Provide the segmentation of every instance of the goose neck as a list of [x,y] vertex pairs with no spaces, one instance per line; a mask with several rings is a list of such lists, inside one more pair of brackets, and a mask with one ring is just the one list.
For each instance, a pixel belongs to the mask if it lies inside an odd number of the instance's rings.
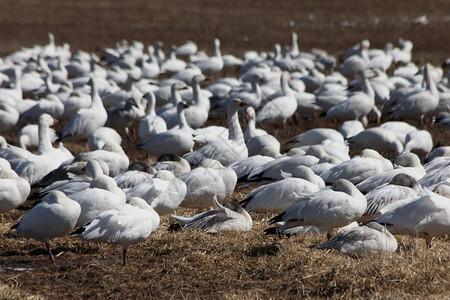
[[242,139],[244,142],[244,138],[242,130],[240,125],[237,111],[228,111],[227,116],[227,120],[229,125],[228,127],[229,131],[229,135],[228,139],[231,140],[238,140]]
[[48,152],[53,149],[53,147],[50,140],[49,133],[49,126],[41,122],[39,123],[38,132],[38,136],[39,140],[38,147],[38,155],[41,155]]

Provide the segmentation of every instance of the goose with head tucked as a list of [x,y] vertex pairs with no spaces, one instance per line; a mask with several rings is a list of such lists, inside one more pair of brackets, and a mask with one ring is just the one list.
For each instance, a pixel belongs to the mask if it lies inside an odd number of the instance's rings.
[[104,242],[117,244],[121,246],[123,250],[123,265],[127,265],[127,252],[130,246],[143,241],[149,237],[158,228],[160,221],[159,215],[142,199],[137,197],[129,198],[128,203],[107,211],[101,213],[89,223],[82,225],[84,226],[70,235],[77,236],[85,240],[96,242]]
[[69,234],[76,224],[76,223],[81,211],[80,205],[76,202],[69,198],[61,192],[57,191],[53,191],[34,207],[26,214],[20,218],[20,222],[17,226],[16,234],[21,236],[33,238],[38,241],[44,242],[50,259],[53,263],[55,260],[50,248],[50,240],[59,237]]
[[384,253],[391,253],[395,252],[398,246],[396,238],[383,226],[375,222],[371,222],[361,227],[357,226],[350,229],[339,234],[326,242],[320,244],[317,248],[322,249],[334,249],[346,255],[358,257],[362,255],[366,255]]
[[221,231],[249,231],[252,227],[252,221],[251,217],[240,205],[235,202],[226,202],[221,205],[214,196],[214,209],[191,217],[184,217],[172,215],[170,216],[179,222],[181,229],[186,230],[198,229],[206,232],[215,233]]
[[227,166],[235,162],[248,157],[248,151],[245,143],[243,134],[238,117],[238,112],[239,108],[246,105],[246,103],[237,98],[234,98],[229,100],[227,104],[228,136],[228,140],[216,139],[212,142],[191,153],[185,154],[185,158],[190,164],[195,166],[200,164],[204,159],[209,158],[219,161],[222,165]]

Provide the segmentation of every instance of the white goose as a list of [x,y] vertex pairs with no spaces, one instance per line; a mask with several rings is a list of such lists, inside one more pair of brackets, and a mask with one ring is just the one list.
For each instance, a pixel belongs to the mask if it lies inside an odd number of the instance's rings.
[[246,211],[235,202],[225,202],[222,206],[214,197],[214,209],[191,217],[184,217],[172,215],[171,216],[178,221],[184,231],[185,230],[197,229],[208,232],[213,233],[221,231],[249,231],[252,227],[252,218]]
[[72,139],[87,139],[90,134],[96,129],[103,126],[106,122],[107,118],[107,114],[97,90],[96,81],[94,78],[91,78],[89,82],[91,89],[91,93],[92,103],[90,107],[86,109],[80,109],[77,113],[63,129],[61,135],[61,140]]
[[420,187],[416,180],[411,176],[405,173],[400,173],[395,175],[390,182],[377,187],[366,194],[367,204],[367,209],[359,221],[364,223],[372,221],[384,213],[413,200],[417,198]]
[[53,263],[55,260],[51,252],[50,245],[50,240],[54,238],[61,237],[69,234],[74,227],[80,214],[81,210],[80,205],[76,202],[70,199],[61,192],[57,191],[53,191],[37,205],[21,218],[16,231],[18,235],[32,238],[38,241],[44,242],[50,259]]
[[257,168],[273,160],[277,157],[282,155],[274,149],[269,148],[271,147],[267,147],[262,150],[260,155],[255,155],[242,160],[236,162],[230,165],[230,168],[235,171],[239,182],[243,182],[247,181],[249,174]]
[[393,151],[397,157],[405,149],[401,141],[399,141],[395,133],[388,129],[380,127],[373,127],[364,130],[348,139],[349,145],[361,149],[367,149],[367,148],[375,150],[381,153]]
[[200,83],[206,80],[205,75],[199,74],[201,75],[195,75],[192,79],[191,84],[193,91],[193,98],[189,102],[189,108],[185,110],[185,114],[186,120],[190,127],[195,129],[200,127],[207,121],[209,114],[210,107],[210,103],[209,99],[204,96],[201,91]]
[[116,176],[114,178],[119,188],[124,189],[129,189],[134,187],[153,178],[156,172],[156,170],[145,162],[143,161],[136,161],[131,163],[127,169],[127,170],[122,172]]
[[184,198],[187,192],[187,186],[183,181],[175,177],[170,171],[165,170],[161,170],[156,172],[153,178],[146,182],[144,182],[126,191],[126,195],[129,200],[132,197],[139,197],[145,200],[160,216],[172,213],[180,204]]
[[180,156],[192,150],[194,143],[191,132],[192,128],[190,128],[186,121],[184,114],[184,110],[189,106],[184,101],[177,104],[177,111],[179,127],[155,135],[148,138],[138,145],[136,148],[143,149],[157,157],[167,153],[175,154]]
[[167,126],[165,120],[159,116],[156,115],[155,110],[155,104],[156,100],[153,92],[149,92],[144,95],[144,97],[147,101],[146,116],[140,120],[138,128],[138,133],[140,140],[144,140],[154,135],[167,131]]
[[281,231],[298,226],[305,225],[312,225],[318,227],[320,231],[326,231],[329,239],[331,236],[331,231],[335,228],[346,226],[363,215],[367,205],[366,198],[356,188],[351,182],[345,179],[339,179],[333,183],[332,189],[328,189],[322,190],[306,198],[299,198],[298,202],[279,215],[271,219],[271,222],[283,221],[285,222],[280,228]]
[[205,159],[200,166],[187,173],[183,174],[178,178],[184,181],[188,189],[185,197],[180,205],[183,207],[204,209],[213,206],[213,199],[219,202],[223,202],[225,198],[231,195],[235,188],[237,181],[236,173],[230,168],[226,168],[218,161],[211,159]]
[[122,139],[120,135],[115,129],[108,127],[100,127],[96,129],[89,135],[88,139],[88,143],[89,147],[92,151],[102,149],[106,143],[112,143],[120,145],[122,143]]
[[70,195],[71,199],[79,203],[81,208],[81,212],[76,222],[76,226],[81,226],[92,220],[102,212],[116,207],[125,203],[126,199],[125,193],[118,187],[114,179],[104,175],[100,175],[91,181],[89,188],[72,194]]
[[244,138],[246,142],[250,139],[256,136],[265,135],[269,134],[264,130],[259,128],[257,129],[255,124],[256,120],[256,114],[254,108],[251,106],[247,106],[245,109],[247,120],[247,127],[245,131],[244,132]]
[[52,126],[54,121],[50,115],[46,114],[42,114],[39,119],[39,140],[38,153],[37,155],[33,155],[21,161],[14,169],[19,176],[26,179],[32,186],[35,182],[36,183],[48,173],[59,166],[62,162],[73,158],[72,154],[60,144],[60,148],[53,148],[48,131],[50,126]]
[[129,199],[128,203],[113,209],[102,212],[94,219],[89,223],[85,224],[81,229],[73,233],[71,236],[78,236],[85,240],[96,242],[106,242],[120,245],[123,249],[123,265],[127,265],[127,250],[132,245],[143,241],[149,237],[158,228],[160,221],[159,215],[142,199],[135,197]]
[[170,85],[170,91],[172,100],[172,104],[168,104],[160,108],[156,111],[156,115],[157,115],[164,119],[167,128],[170,129],[179,124],[178,122],[177,107],[178,103],[182,101],[182,99],[178,91],[182,89],[186,89],[187,88],[185,84],[176,80],[174,83]]
[[212,142],[191,153],[185,154],[185,159],[192,165],[198,165],[206,158],[210,158],[219,161],[222,165],[227,166],[237,161],[244,159],[248,157],[248,151],[244,139],[238,116],[238,108],[247,104],[236,97],[228,101],[227,108],[228,131],[229,133],[228,140],[216,139]]
[[201,70],[203,74],[210,76],[214,75],[216,73],[220,72],[223,68],[224,64],[221,53],[220,48],[220,41],[217,37],[214,40],[214,55],[204,60],[199,61],[201,62],[196,63],[197,65]]
[[427,248],[431,248],[431,243],[434,237],[439,237],[450,233],[450,201],[446,193],[442,193],[443,190],[438,185],[433,192],[429,191],[427,195],[423,196],[418,199],[400,206],[395,209],[384,214],[377,218],[375,222],[382,224],[393,234],[405,234],[425,239]]
[[372,221],[364,226],[352,228],[339,234],[326,242],[320,244],[317,248],[322,249],[335,249],[346,255],[359,257],[357,256],[372,254],[385,253],[383,252],[391,253],[395,252],[398,246],[397,240],[395,238],[385,227]]
[[0,194],[0,213],[6,212],[16,208],[23,204],[26,200],[30,192],[30,186],[28,182],[24,179],[19,177],[10,167],[6,160],[0,159],[6,162],[4,168],[3,163],[0,167],[0,190],[2,191]]
[[175,45],[171,45],[169,52],[169,57],[161,63],[160,68],[160,73],[175,73],[185,69],[186,67],[186,62],[177,58],[176,53],[177,49]]
[[52,94],[48,94],[45,98],[40,99],[35,105],[21,114],[19,121],[22,126],[27,123],[31,123],[36,122],[41,114],[46,113],[52,116],[53,118],[58,119],[61,117],[64,111],[64,105],[61,101],[57,96]]
[[302,178],[306,172],[307,167],[303,166],[298,166],[293,172],[291,177],[272,183],[258,187],[246,195],[245,199],[240,203],[246,211],[265,212],[274,212],[279,213],[287,209],[297,202],[298,197],[302,197],[306,194],[311,194],[319,191],[319,186],[307,180]]
[[[39,129],[37,124],[30,124],[30,125],[23,126],[19,132],[18,143],[19,147],[24,148],[22,149],[36,148],[38,147],[39,141],[38,135]],[[57,139],[57,136],[55,131],[53,128],[49,128],[48,131],[49,136],[52,143]]]
[[294,96],[293,92],[288,85],[288,81],[290,76],[288,72],[283,72],[280,81],[282,96],[276,98],[265,104],[259,112],[257,113],[256,122],[261,122],[265,121],[274,123],[280,121],[284,124],[288,118],[290,118],[296,112],[297,108],[297,102]]
[[12,106],[7,103],[0,102],[0,132],[6,132],[13,128],[18,122],[19,120],[19,112]]

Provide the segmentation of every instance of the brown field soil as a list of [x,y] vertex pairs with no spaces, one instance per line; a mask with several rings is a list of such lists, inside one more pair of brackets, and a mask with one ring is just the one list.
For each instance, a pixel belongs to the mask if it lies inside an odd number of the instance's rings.
[[[33,204],[29,201],[22,207],[2,215],[0,221],[0,299],[124,298],[187,299],[284,299],[305,297],[318,298],[450,298],[450,245],[448,237],[436,240],[432,249],[426,250],[423,240],[398,235],[399,248],[395,254],[352,258],[310,247],[325,240],[325,236],[297,236],[285,238],[264,235],[269,215],[252,214],[254,225],[250,232],[209,234],[201,232],[167,232],[171,219],[163,216],[160,228],[144,242],[129,248],[129,266],[121,266],[121,249],[113,245],[87,243],[66,237],[53,240],[52,246],[60,261],[53,265],[48,260],[42,243],[13,236],[8,230]],[[148,44],[160,40],[167,46],[191,39],[208,53],[212,54],[212,39],[221,38],[223,54],[239,55],[248,50],[269,50],[274,43],[288,45],[290,32],[297,31],[301,50],[323,49],[336,56],[362,39],[369,39],[372,47],[379,48],[402,37],[414,41],[413,59],[417,64],[430,63],[440,66],[450,55],[450,1],[403,0],[399,1],[314,1],[235,1],[180,1],[74,1],[10,1],[0,0],[0,57],[23,47],[46,43],[47,31],[55,34],[57,44],[70,43],[73,54],[76,50],[95,51],[102,47],[111,47],[121,39],[138,40]],[[337,128],[338,124],[298,118],[289,120],[285,128],[273,126],[264,128],[284,142],[307,129],[328,126]],[[450,145],[450,132],[427,125],[436,143]],[[145,152],[135,150],[136,141],[125,140],[124,148],[132,161],[145,159]],[[238,186],[230,200],[241,200],[251,188]],[[69,144],[65,145],[75,153],[89,151],[85,144]],[[418,24],[414,19],[424,15],[429,17],[429,24]],[[17,141],[17,130],[6,136],[10,143]],[[195,212],[181,209],[176,214],[191,214]],[[207,124],[223,124],[218,117]]]

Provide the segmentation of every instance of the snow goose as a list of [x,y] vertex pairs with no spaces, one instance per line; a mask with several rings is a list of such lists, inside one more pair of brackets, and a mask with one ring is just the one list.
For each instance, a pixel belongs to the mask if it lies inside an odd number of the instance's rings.
[[167,129],[172,128],[178,124],[177,107],[178,103],[182,101],[182,99],[178,91],[182,89],[186,89],[187,88],[185,84],[176,80],[174,83],[170,85],[170,91],[172,100],[172,104],[168,104],[160,108],[156,112],[156,114],[165,120]]
[[351,79],[366,69],[369,61],[368,52],[367,53],[370,43],[367,39],[363,41],[358,44],[358,49],[355,54],[347,58],[338,71],[347,78]]
[[392,170],[393,166],[391,162],[380,155],[377,151],[369,149],[364,149],[361,153],[350,160],[344,161],[321,174],[321,176],[326,183],[332,183],[341,178],[348,180],[355,185],[374,175],[380,174],[389,170]]
[[434,192],[428,191],[427,195],[422,196],[418,199],[400,206],[393,210],[385,213],[374,221],[383,225],[393,234],[404,234],[425,239],[427,248],[431,248],[431,243],[434,237],[439,237],[444,235],[450,233],[450,199],[439,194],[441,192],[438,185],[434,190]]
[[86,108],[87,108],[93,103],[89,94],[85,93],[81,90],[74,90],[67,98],[61,99],[61,101],[64,106],[64,111],[60,118],[61,121],[68,121],[74,116],[75,116],[79,109]]
[[143,149],[157,157],[167,153],[170,153],[178,155],[182,155],[193,150],[194,143],[191,132],[192,130],[187,123],[184,114],[184,110],[189,106],[184,101],[177,103],[178,127],[158,134],[150,137],[145,140],[136,147],[139,149]]
[[198,49],[197,44],[190,40],[187,40],[185,43],[177,47],[176,51],[176,55],[184,57],[188,57],[195,54],[196,53]]
[[252,171],[261,166],[273,160],[277,157],[282,155],[274,149],[268,147],[262,148],[261,154],[252,156],[242,160],[236,162],[230,165],[230,168],[234,170],[237,176],[237,182],[243,182],[247,181],[247,178]]
[[21,236],[33,238],[38,241],[44,242],[50,259],[53,263],[55,260],[51,252],[50,245],[50,240],[54,238],[61,237],[69,234],[74,227],[80,214],[81,210],[80,205],[76,202],[70,199],[61,192],[57,191],[53,191],[37,205],[31,209],[28,213],[21,217],[20,222],[17,226],[16,234]]
[[138,128],[138,133],[140,140],[144,140],[154,135],[167,131],[167,126],[165,120],[159,116],[156,115],[155,110],[155,104],[156,100],[153,92],[149,92],[144,95],[144,97],[147,101],[146,116],[140,120]]
[[249,90],[245,90],[234,93],[232,93],[230,97],[235,97],[240,99],[248,103],[248,105],[256,109],[260,106],[262,99],[262,92],[259,83],[264,81],[263,77],[259,74],[257,73],[252,75],[250,83],[251,83],[251,89]]
[[49,128],[54,123],[54,119],[49,114],[42,114],[39,119],[39,125],[38,123],[39,130],[38,135],[39,137],[38,154],[34,156],[34,154],[18,163],[14,170],[21,177],[26,179],[32,185],[36,183],[48,173],[58,167],[62,162],[73,158],[72,154],[60,144],[60,148],[53,148],[48,132]]
[[392,253],[396,251],[398,244],[396,239],[386,228],[379,224],[374,222],[372,222],[360,227],[355,227],[341,233],[326,242],[320,244],[317,248],[322,249],[333,249],[337,250],[343,254],[357,257],[361,255],[384,253]]
[[0,102],[0,132],[7,132],[11,129],[18,123],[19,119],[19,112],[12,106],[6,103]]
[[105,126],[110,127],[114,129],[120,133],[124,133],[128,136],[133,136],[134,132],[131,128],[132,123],[136,120],[138,120],[144,117],[145,113],[139,104],[133,99],[129,98],[123,103],[121,103],[107,111],[108,117]]
[[254,108],[251,106],[247,106],[245,109],[247,120],[247,127],[244,133],[244,138],[246,142],[250,139],[256,136],[265,135],[268,133],[264,130],[259,128],[257,130],[255,122],[256,118],[256,114]]
[[106,122],[107,118],[107,112],[103,106],[102,101],[98,93],[95,79],[91,78],[89,82],[91,89],[91,93],[92,103],[90,107],[86,109],[80,109],[77,113],[63,129],[61,135],[61,140],[72,139],[87,139],[90,134],[96,129],[103,126]]
[[201,70],[203,74],[210,76],[214,75],[214,74],[219,72],[223,69],[224,63],[222,57],[222,55],[220,49],[220,41],[217,37],[214,40],[214,55],[204,60],[202,60],[196,63],[197,65]]
[[6,212],[10,210],[14,209],[18,207],[25,202],[30,192],[30,186],[28,182],[24,179],[19,177],[14,171],[10,169],[9,163],[7,163],[7,167],[0,166],[0,190],[2,191],[0,194],[0,213]]
[[[30,125],[23,126],[19,132],[18,143],[19,147],[20,147],[24,149],[30,149],[37,148],[39,143],[38,134],[39,129],[37,124],[30,124]],[[57,136],[54,129],[49,127],[48,132],[49,136],[52,143],[57,139]]]
[[21,77],[21,73],[20,69],[16,67],[13,71],[12,78],[14,88],[0,88],[0,102],[8,103],[12,106],[19,102],[23,99],[23,94],[20,77]]
[[40,114],[46,113],[52,116],[53,118],[58,119],[61,117],[64,111],[64,105],[61,101],[57,96],[52,94],[48,94],[45,98],[40,99],[34,106],[22,113],[20,117],[19,122],[22,126],[27,123],[32,123],[38,121]]
[[204,96],[201,91],[200,83],[206,80],[205,75],[199,74],[201,75],[195,75],[192,79],[191,84],[193,91],[193,96],[189,103],[189,108],[185,109],[185,114],[186,120],[190,127],[195,129],[200,127],[207,121],[209,114],[210,107],[210,103],[209,99]]
[[200,166],[180,176],[179,179],[183,180],[187,187],[187,193],[180,206],[190,208],[196,208],[203,209],[213,206],[213,201],[214,197],[218,202],[223,202],[226,197],[230,196],[233,192],[237,182],[237,177],[235,172],[230,168],[226,168],[218,161],[211,159],[204,159]]
[[433,140],[431,134],[426,130],[418,130],[416,131],[412,131],[407,134],[405,140],[405,144],[404,148],[403,153],[412,152],[416,154],[420,157],[425,157],[433,148]]
[[420,161],[420,158],[416,154],[412,153],[403,153],[396,158],[394,162],[394,169],[386,171],[376,175],[370,177],[364,180],[356,185],[361,192],[366,193],[383,184],[390,182],[394,176],[400,173],[405,173],[411,176],[416,180],[421,179],[426,174],[425,170]]
[[406,122],[400,121],[387,121],[389,122],[385,122],[378,127],[388,129],[390,130],[396,135],[398,139],[403,145],[405,144],[406,136],[409,132],[414,131],[418,130],[417,129],[416,127]]
[[96,129],[89,135],[88,142],[89,147],[92,151],[102,149],[107,142],[112,143],[118,144],[119,146],[122,142],[122,139],[120,135],[117,131],[112,128],[108,127],[100,127]]
[[106,210],[112,209],[126,202],[126,195],[117,185],[114,179],[108,176],[100,175],[91,181],[89,188],[71,194],[70,198],[75,201],[78,202],[81,208],[81,212],[77,221],[76,222],[76,226],[81,226],[94,219],[97,215]]
[[365,211],[367,204],[366,198],[356,188],[351,182],[345,179],[339,179],[333,183],[332,189],[325,189],[305,198],[299,198],[298,202],[279,215],[271,219],[272,224],[278,221],[286,222],[279,229],[283,231],[290,228],[303,225],[312,225],[318,227],[321,232],[326,232],[329,239],[331,236],[331,231],[335,228],[342,227],[349,224],[361,216]]
[[176,53],[177,49],[175,45],[171,45],[169,52],[169,57],[161,63],[160,68],[160,73],[175,73],[180,71],[186,68],[186,62],[177,58]]
[[382,214],[417,198],[420,187],[416,180],[411,176],[405,173],[399,173],[393,177],[391,181],[388,183],[383,184],[375,188],[366,194],[367,203],[367,207],[365,212],[359,221],[365,223],[372,221]]
[[398,116],[404,118],[413,119],[420,118],[422,121],[424,116],[434,110],[438,104],[439,100],[439,94],[434,81],[431,78],[428,64],[426,64],[424,70],[424,80],[423,84],[424,88],[406,95],[398,100],[391,113],[389,114],[393,117]]
[[344,144],[344,139],[342,135],[337,130],[329,128],[314,128],[298,135],[289,142],[294,143],[293,147],[299,147],[304,146],[321,144],[324,140],[329,140]]
[[339,129],[339,131],[342,135],[344,139],[348,139],[352,137],[365,130],[364,125],[358,120],[351,120],[347,121],[344,121],[341,125]]
[[282,96],[276,98],[265,104],[259,112],[257,113],[256,122],[264,122],[262,121],[275,122],[282,121],[283,125],[296,111],[297,109],[297,102],[292,91],[288,86],[288,81],[290,76],[288,72],[283,72],[280,81]]
[[129,159],[125,152],[119,144],[111,142],[107,142],[101,149],[88,152],[81,153],[77,155],[74,159],[74,161],[88,161],[93,159],[96,160],[102,160],[108,165],[109,169],[109,175],[113,177],[117,175],[128,168],[129,164]]
[[104,242],[117,244],[121,246],[123,250],[123,265],[127,265],[127,251],[130,246],[143,241],[149,237],[158,228],[160,221],[159,215],[142,199],[135,197],[129,199],[128,203],[113,209],[102,212],[94,219],[70,235],[77,236],[85,240],[96,242]]
[[156,170],[145,162],[141,161],[135,161],[129,165],[127,170],[122,172],[116,176],[114,178],[119,188],[124,189],[128,189],[133,187],[141,183],[145,182],[149,180],[153,177],[156,172]]
[[214,209],[191,217],[184,217],[171,215],[174,219],[178,221],[182,229],[185,230],[198,229],[206,232],[215,233],[221,231],[249,231],[252,227],[252,220],[250,215],[241,207],[235,202],[226,202],[221,205],[214,196]]
[[187,160],[182,157],[172,154],[165,154],[161,156],[160,156],[156,162],[152,163],[152,167],[156,170],[167,170],[173,173],[175,177],[179,177],[179,176],[188,172],[191,170],[190,164],[187,161]]
[[164,170],[158,170],[153,178],[146,182],[144,182],[126,191],[127,198],[135,197],[139,197],[143,199],[160,215],[165,215],[173,212],[180,204],[185,197],[187,192],[187,186],[182,180],[175,177],[170,171]]
[[228,133],[229,132],[228,140],[216,139],[212,142],[191,153],[185,154],[185,159],[192,165],[198,165],[206,158],[218,160],[222,165],[227,166],[235,162],[248,157],[248,152],[238,117],[238,108],[247,104],[236,97],[228,101],[227,106]]
[[369,80],[366,76],[365,72],[361,72],[361,77],[363,81],[362,92],[358,93],[355,93],[348,97],[348,99],[337,104],[329,109],[326,114],[325,118],[330,119],[335,119],[339,121],[354,120],[360,119],[364,122],[367,122],[366,116],[374,109],[375,101],[375,94]]
[[381,153],[393,151],[396,156],[400,154],[404,150],[404,146],[398,139],[395,133],[388,129],[380,127],[373,127],[364,130],[348,139],[349,145],[361,149],[367,149],[367,148],[375,150]]
[[6,159],[10,164],[12,169],[15,169],[19,163],[28,158],[33,157],[34,154],[29,151],[19,147],[11,145],[9,145],[3,136],[0,136],[0,158]]
[[141,63],[142,77],[143,78],[151,79],[154,78],[158,77],[160,74],[160,67],[156,58],[154,54],[154,47],[150,44],[147,49],[148,55],[148,59],[143,59]]
[[319,191],[319,186],[305,179],[301,178],[302,174],[296,174],[299,173],[303,173],[303,168],[308,168],[304,166],[298,166],[293,172],[291,177],[272,183],[258,187],[246,195],[245,199],[239,203],[248,211],[263,212],[274,212],[279,213],[287,209],[297,202],[298,197],[302,197],[306,194],[311,194]]
[[194,76],[202,74],[201,71],[195,64],[191,63],[187,63],[186,68],[180,71],[173,75],[170,79],[175,80],[179,80],[185,83],[185,84],[189,84],[191,83]]
[[248,180],[252,181],[269,179],[270,180],[280,180],[284,179],[283,173],[292,173],[294,169],[301,165],[305,166],[310,167],[318,163],[319,158],[311,155],[307,155],[302,152],[298,153],[290,151],[287,156],[281,156],[253,170],[248,176]]
[[450,157],[450,146],[440,146],[431,151],[426,157],[425,160],[426,163],[430,162],[434,159],[438,157]]

